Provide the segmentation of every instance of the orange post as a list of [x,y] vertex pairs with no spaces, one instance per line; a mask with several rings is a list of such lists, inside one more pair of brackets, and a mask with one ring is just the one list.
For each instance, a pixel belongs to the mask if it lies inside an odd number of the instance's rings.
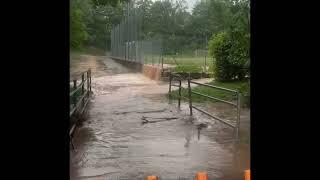
[[147,176],[147,180],[158,180],[157,176]]
[[249,170],[245,170],[245,180],[250,180],[250,168]]
[[196,180],[208,180],[208,176],[206,172],[198,172],[196,176]]

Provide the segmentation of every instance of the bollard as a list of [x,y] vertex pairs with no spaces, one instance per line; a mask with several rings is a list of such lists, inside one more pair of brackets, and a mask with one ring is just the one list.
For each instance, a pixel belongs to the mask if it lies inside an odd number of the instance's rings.
[[158,180],[158,177],[156,176],[147,176],[147,180]]
[[196,176],[196,180],[208,180],[208,176],[206,172],[198,172]]
[[249,170],[245,170],[245,180],[250,180],[250,168]]

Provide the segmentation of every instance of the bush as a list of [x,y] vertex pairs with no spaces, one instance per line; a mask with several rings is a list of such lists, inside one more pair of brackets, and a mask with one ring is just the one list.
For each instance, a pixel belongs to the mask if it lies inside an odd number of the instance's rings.
[[242,103],[245,107],[246,106],[250,107],[250,81],[247,82],[240,87],[240,91],[242,95]]
[[245,34],[238,32],[221,32],[213,36],[209,42],[209,55],[214,58],[214,75],[217,80],[221,81],[242,80],[249,75],[248,60],[249,62],[249,36]]

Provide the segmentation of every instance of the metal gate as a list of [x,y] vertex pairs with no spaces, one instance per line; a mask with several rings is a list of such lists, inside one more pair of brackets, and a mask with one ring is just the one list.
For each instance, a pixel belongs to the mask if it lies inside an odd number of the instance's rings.
[[[188,97],[185,97],[181,95],[182,86],[182,82],[184,79],[180,76],[178,74],[170,73],[169,78],[169,97],[172,97],[172,87],[178,87],[178,99],[178,106],[180,109],[181,100],[182,98],[188,101],[189,102],[190,116],[194,115],[193,114],[193,109],[197,110],[206,115],[217,120],[234,129],[234,132],[235,140],[239,141],[240,114],[241,106],[240,102],[241,94],[238,90],[234,90],[226,88],[216,86],[202,83],[199,83],[191,80],[190,75],[187,79],[188,87],[187,86],[188,93]],[[215,100],[229,105],[237,109],[236,121],[235,123],[231,123],[221,118],[211,114],[208,112],[200,108],[193,105],[192,102],[192,94],[193,94],[204,97],[211,100]],[[208,95],[192,90],[191,85],[191,84],[195,84],[199,86],[204,86],[210,88],[216,89],[230,93],[236,95],[237,102],[235,103],[228,101],[212,96]],[[178,82],[178,84],[174,84],[174,82]]]

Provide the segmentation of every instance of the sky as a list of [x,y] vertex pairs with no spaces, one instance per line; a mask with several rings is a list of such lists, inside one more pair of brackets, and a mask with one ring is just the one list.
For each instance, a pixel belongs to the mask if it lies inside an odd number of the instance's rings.
[[188,8],[188,12],[190,12],[191,13],[194,6],[198,1],[201,1],[199,0],[186,0]]
[[[191,13],[193,8],[196,3],[200,1],[201,0],[185,0],[187,4],[188,7],[187,11]],[[151,0],[155,2],[155,1],[159,1],[157,0]],[[174,1],[176,0],[171,0]]]

